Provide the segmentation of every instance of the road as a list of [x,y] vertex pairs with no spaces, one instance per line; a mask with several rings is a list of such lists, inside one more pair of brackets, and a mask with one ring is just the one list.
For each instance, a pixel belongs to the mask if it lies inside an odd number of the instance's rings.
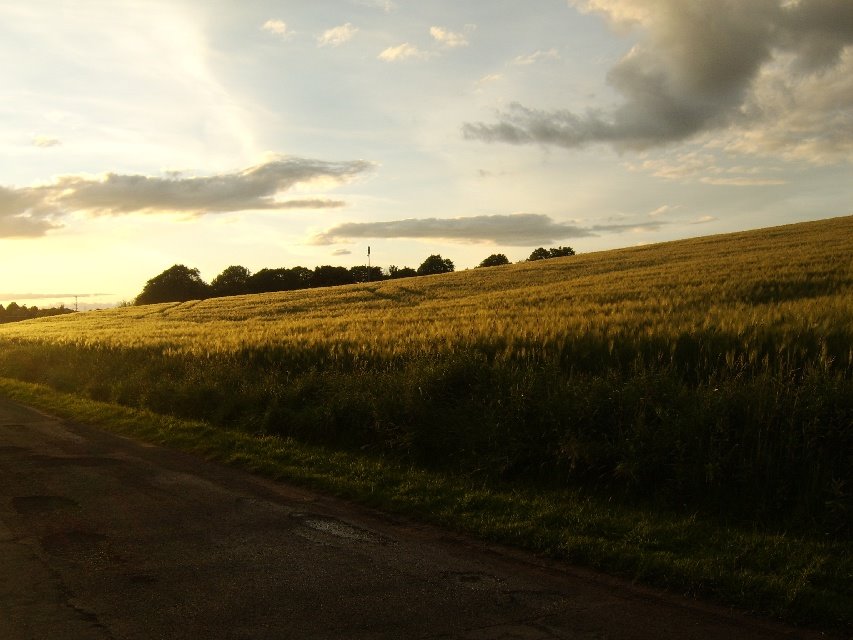
[[118,437],[84,425],[71,424],[0,399],[0,639],[164,639],[459,638],[483,640],[503,638],[726,639],[816,638],[821,636],[675,597],[513,550],[493,546],[212,463],[188,455]]

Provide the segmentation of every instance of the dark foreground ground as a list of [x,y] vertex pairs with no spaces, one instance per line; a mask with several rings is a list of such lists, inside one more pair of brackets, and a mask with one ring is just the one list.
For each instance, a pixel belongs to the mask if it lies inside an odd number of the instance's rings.
[[796,630],[643,588],[511,550],[495,547],[210,463],[191,456],[113,436],[83,425],[69,424],[0,399],[0,639],[117,639],[444,638],[725,639],[818,638],[819,634]]

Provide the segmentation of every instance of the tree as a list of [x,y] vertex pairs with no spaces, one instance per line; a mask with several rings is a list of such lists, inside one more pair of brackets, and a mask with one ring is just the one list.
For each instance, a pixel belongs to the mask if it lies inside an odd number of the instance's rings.
[[392,264],[389,268],[389,276],[391,279],[395,279],[411,277],[418,275],[416,270],[409,267],[405,267],[399,268]]
[[189,300],[203,299],[209,296],[209,286],[202,280],[198,269],[187,267],[181,264],[176,264],[148,281],[135,301],[136,306],[161,302],[181,302]]
[[443,259],[439,254],[433,254],[428,257],[420,266],[417,270],[417,275],[426,275],[439,274],[453,272],[455,269],[453,262],[449,259]]
[[570,247],[566,246],[566,247],[561,246],[556,248],[552,248],[548,250],[549,256],[551,258],[562,257],[575,256],[575,251]]
[[533,261],[561,257],[571,256],[575,255],[575,251],[570,247],[559,246],[555,248],[545,249],[541,247],[534,250],[528,259],[528,261]]
[[341,266],[335,266],[326,265],[316,267],[311,276],[310,287],[321,287],[351,284],[354,282],[348,269]]
[[252,273],[245,267],[236,265],[232,265],[223,270],[223,272],[214,278],[210,284],[210,288],[212,296],[228,296],[244,294],[249,292],[248,284]]
[[480,268],[484,267],[488,267],[504,265],[509,264],[509,260],[505,254],[492,254],[483,260],[478,266]]
[[350,267],[349,271],[354,282],[358,283],[363,282],[375,282],[385,279],[380,266],[373,266],[369,267],[364,265]]
[[547,259],[551,257],[549,251],[541,247],[534,250],[530,255],[527,261],[535,261],[540,260]]
[[306,268],[298,266],[293,268],[261,269],[250,277],[247,283],[247,290],[252,293],[259,293],[294,290],[308,288],[312,272]]

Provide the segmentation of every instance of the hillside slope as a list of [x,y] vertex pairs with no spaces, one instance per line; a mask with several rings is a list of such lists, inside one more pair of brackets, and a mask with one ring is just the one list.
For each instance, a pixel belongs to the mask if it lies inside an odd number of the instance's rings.
[[810,223],[435,276],[332,288],[117,309],[0,326],[0,374],[122,404],[341,448],[367,450],[424,465],[495,479],[578,484],[616,496],[649,501],[670,508],[700,509],[726,517],[810,528],[832,535],[850,531],[853,513],[849,469],[853,467],[853,216]]

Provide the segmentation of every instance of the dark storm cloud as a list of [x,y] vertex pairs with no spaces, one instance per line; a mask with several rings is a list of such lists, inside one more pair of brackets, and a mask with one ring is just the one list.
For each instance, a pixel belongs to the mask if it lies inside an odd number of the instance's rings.
[[[593,143],[608,143],[619,149],[644,149],[687,139],[699,133],[731,125],[761,127],[761,113],[754,111],[749,115],[757,122],[746,122],[745,106],[749,103],[757,76],[771,63],[785,64],[786,55],[799,74],[818,74],[839,65],[845,48],[853,44],[853,2],[842,0],[802,0],[795,2],[776,0],[581,0],[572,3],[587,11],[603,12],[613,23],[641,28],[643,39],[608,72],[607,81],[623,98],[622,103],[610,111],[592,110],[580,114],[569,110],[543,111],[514,103],[492,123],[465,123],[462,134],[468,139],[515,144],[538,143],[576,149]],[[853,113],[853,106],[845,102],[841,107]]]
[[520,213],[522,214],[478,216],[442,219],[436,218],[414,219],[380,222],[356,223],[344,223],[316,236],[312,244],[324,245],[347,241],[356,238],[394,238],[439,239],[460,242],[489,243],[507,246],[528,246],[532,244],[547,244],[570,238],[590,237],[602,233],[618,233],[631,230],[656,230],[663,224],[656,222],[639,224],[597,225],[588,227],[556,222],[548,216],[540,214]]

